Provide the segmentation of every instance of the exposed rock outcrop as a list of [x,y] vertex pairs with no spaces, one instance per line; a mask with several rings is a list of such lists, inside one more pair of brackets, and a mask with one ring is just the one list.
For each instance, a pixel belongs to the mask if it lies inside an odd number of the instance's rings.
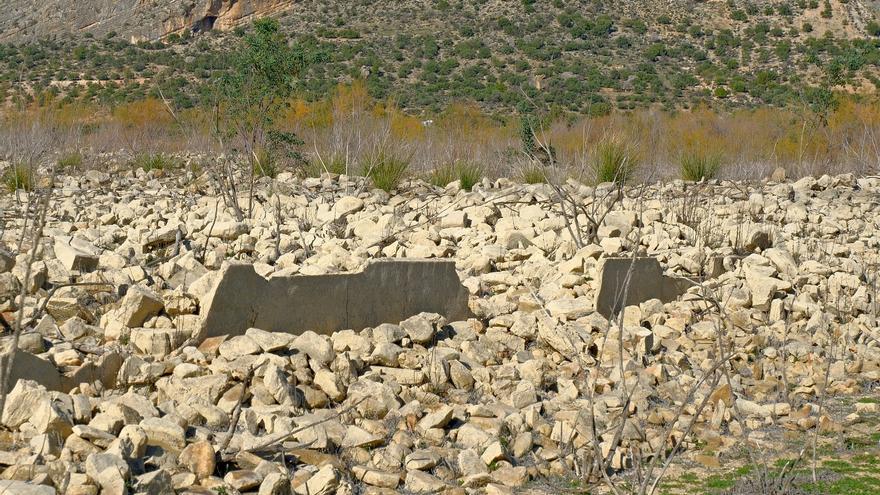
[[20,41],[62,34],[91,33],[97,36],[103,36],[111,32],[133,41],[159,39],[165,36],[186,31],[227,30],[249,22],[256,17],[276,15],[293,7],[293,0],[121,0],[112,2],[93,0],[71,2],[67,0],[10,0],[4,3],[4,13],[0,15],[0,41],[11,40]]

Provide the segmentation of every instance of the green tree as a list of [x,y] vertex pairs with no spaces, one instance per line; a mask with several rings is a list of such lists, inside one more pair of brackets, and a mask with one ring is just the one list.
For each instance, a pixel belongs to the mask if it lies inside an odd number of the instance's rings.
[[[232,139],[235,147],[248,164],[249,188],[248,214],[252,213],[254,180],[257,173],[262,175],[267,164],[262,163],[269,152],[280,148],[290,154],[300,142],[291,133],[283,132],[276,127],[276,120],[293,93],[297,77],[306,64],[304,53],[299,47],[289,45],[286,36],[281,32],[278,20],[268,18],[256,20],[253,25],[253,30],[242,38],[231,59],[231,70],[222,75],[216,83],[216,131],[221,139]],[[232,193],[231,201],[237,216],[244,217]]]

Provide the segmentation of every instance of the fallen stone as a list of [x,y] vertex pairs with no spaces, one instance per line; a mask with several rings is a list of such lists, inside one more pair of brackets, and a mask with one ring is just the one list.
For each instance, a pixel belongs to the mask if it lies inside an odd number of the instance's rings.
[[182,427],[169,419],[163,418],[147,418],[140,422],[140,426],[146,434],[148,445],[161,447],[167,451],[180,452],[185,446],[185,432]]
[[28,352],[18,349],[13,356],[9,351],[3,351],[0,355],[0,369],[4,369],[11,358],[13,364],[7,384],[7,389],[12,390],[20,380],[28,380],[40,385],[49,390],[60,391],[67,391],[71,390],[65,387],[65,382],[59,372],[53,364]]
[[228,472],[224,477],[224,482],[239,492],[248,491],[259,486],[262,482],[262,477],[254,471],[250,470],[236,470]]
[[306,482],[306,493],[310,495],[329,495],[335,493],[339,483],[339,478],[336,468],[332,465],[328,464],[323,467]]
[[198,480],[207,478],[213,474],[216,466],[215,452],[211,443],[207,441],[201,441],[186,446],[181,452],[178,459],[179,463],[195,475]]
[[400,482],[400,475],[393,473],[381,471],[363,466],[353,466],[352,473],[359,481],[372,486],[391,489],[396,489]]
[[415,493],[435,493],[445,489],[449,486],[438,478],[422,471],[415,470],[413,471],[408,471],[406,475],[405,488],[408,492]]
[[260,485],[257,495],[290,495],[291,485],[290,480],[286,474],[275,472],[267,474]]
[[159,469],[141,475],[136,478],[133,486],[135,493],[145,495],[165,495],[174,492],[171,475],[163,469]]
[[9,480],[0,480],[0,493],[7,493],[11,495],[55,495],[56,491],[53,487],[44,485],[37,485],[21,481]]
[[128,493],[127,481],[130,477],[130,471],[128,463],[123,459],[117,455],[105,453],[96,453],[88,456],[85,463],[86,474],[93,480],[98,483],[102,490],[101,493],[111,495],[123,495]]
[[4,249],[0,249],[0,274],[10,272],[14,268],[15,264],[15,257],[10,253]]
[[161,298],[152,291],[144,287],[135,285],[129,288],[122,300],[119,308],[112,312],[114,319],[120,324],[129,328],[141,327],[146,319],[159,313],[163,308],[163,302]]
[[90,272],[95,270],[98,266],[100,255],[100,250],[90,243],[77,238],[56,237],[54,245],[54,250],[56,256],[67,270],[71,271]]

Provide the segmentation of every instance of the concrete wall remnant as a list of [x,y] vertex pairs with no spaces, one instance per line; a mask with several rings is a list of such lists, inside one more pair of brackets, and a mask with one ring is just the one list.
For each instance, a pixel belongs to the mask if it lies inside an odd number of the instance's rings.
[[447,260],[394,259],[372,261],[360,272],[319,275],[300,275],[266,278],[258,275],[251,264],[225,264],[215,277],[214,284],[200,299],[202,323],[198,340],[221,335],[240,335],[252,327],[268,331],[298,333],[308,330],[326,334],[345,329],[360,329],[386,323],[396,323],[421,312],[439,313],[450,321],[463,320],[472,316],[468,306],[468,292],[461,283],[455,270],[455,262]]
[[[596,294],[595,308],[597,312],[606,317],[611,317],[627,306],[636,305],[651,299],[658,299],[665,303],[673,301],[683,294],[692,284],[688,280],[665,276],[658,259],[650,257],[619,257],[615,258],[604,258],[598,267],[599,277],[599,288]],[[632,268],[628,289],[624,291],[628,274]]]

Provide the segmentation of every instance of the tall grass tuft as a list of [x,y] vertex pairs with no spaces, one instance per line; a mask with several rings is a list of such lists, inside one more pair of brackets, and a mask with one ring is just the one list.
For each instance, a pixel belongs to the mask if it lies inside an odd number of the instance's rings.
[[390,192],[396,188],[408,174],[410,166],[410,158],[401,156],[397,154],[385,151],[381,151],[368,158],[362,166],[363,174],[370,179],[375,187]]
[[457,161],[452,163],[443,165],[432,170],[428,177],[428,181],[433,185],[442,188],[457,180],[463,190],[469,191],[483,178],[483,170],[481,166],[475,163]]
[[720,170],[722,162],[722,156],[720,152],[692,151],[683,151],[679,159],[679,166],[682,180],[693,181],[707,180],[715,178]]
[[33,167],[22,163],[15,163],[5,170],[0,178],[7,191],[11,193],[20,190],[31,191],[34,184],[34,178]]
[[178,165],[172,158],[161,153],[140,153],[135,156],[131,163],[134,168],[140,168],[147,172],[155,170],[163,171],[174,168]]
[[547,177],[544,168],[540,165],[533,163],[531,163],[520,170],[521,181],[527,184],[539,184],[547,182]]
[[608,182],[623,184],[631,179],[637,165],[637,161],[633,152],[627,145],[616,139],[606,139],[597,144],[592,153],[592,162],[597,182],[601,183]]

